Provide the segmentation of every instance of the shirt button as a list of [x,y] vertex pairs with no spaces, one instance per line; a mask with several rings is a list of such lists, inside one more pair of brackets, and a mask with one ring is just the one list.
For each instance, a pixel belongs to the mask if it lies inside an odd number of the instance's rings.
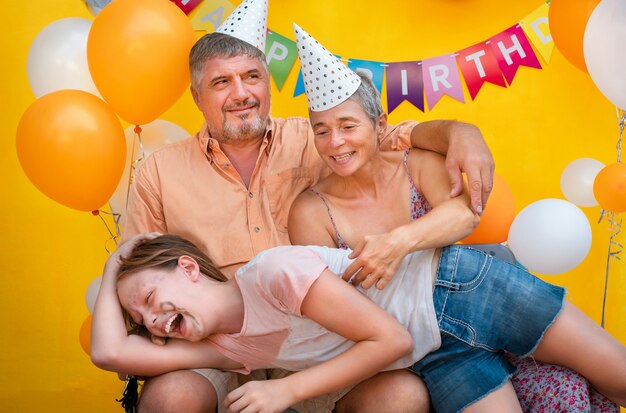
[[261,229],[258,227],[254,227],[254,231],[257,233],[260,232]]
[[248,193],[249,198],[253,198],[253,193],[251,192]]
[[224,170],[225,169],[228,169],[230,165],[227,163],[223,165]]

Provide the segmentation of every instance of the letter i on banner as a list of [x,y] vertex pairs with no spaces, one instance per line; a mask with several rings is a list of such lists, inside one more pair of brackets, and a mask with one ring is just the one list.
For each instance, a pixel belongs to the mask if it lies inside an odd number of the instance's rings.
[[525,66],[540,69],[542,68],[533,50],[520,25],[516,25],[494,36],[490,40],[490,45],[497,58],[500,69],[509,85],[511,85],[519,66]]
[[388,63],[386,73],[387,101],[388,101],[388,113],[390,113],[405,100],[407,100],[423,112],[424,110],[424,90],[421,61],[411,61],[405,62]]
[[192,26],[196,30],[201,31],[205,31],[209,33],[214,32],[225,19],[234,11],[235,7],[229,0],[204,0],[199,7],[194,10],[194,15],[191,20]]
[[285,83],[286,79],[298,56],[296,42],[272,31],[268,31],[266,48],[265,52],[268,65],[271,74],[280,92]]
[[541,55],[545,62],[549,62],[554,48],[554,42],[550,33],[548,21],[549,8],[548,4],[544,3],[532,12],[521,21],[520,24],[526,35]]
[[431,111],[438,101],[446,94],[464,104],[464,98],[462,85],[454,56],[450,54],[433,58],[426,59],[422,61],[424,87],[427,101]]

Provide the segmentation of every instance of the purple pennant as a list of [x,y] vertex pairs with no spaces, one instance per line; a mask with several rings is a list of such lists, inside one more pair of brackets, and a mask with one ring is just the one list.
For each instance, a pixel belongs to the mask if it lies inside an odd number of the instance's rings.
[[422,74],[422,67],[420,61],[403,62],[389,63],[386,72],[387,102],[388,100],[388,113],[390,113],[405,100],[407,100],[423,112],[424,110],[424,88]]

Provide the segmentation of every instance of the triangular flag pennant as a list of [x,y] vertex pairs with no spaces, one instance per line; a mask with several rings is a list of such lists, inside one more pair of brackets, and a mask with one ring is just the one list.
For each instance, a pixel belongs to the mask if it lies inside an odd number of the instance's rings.
[[457,52],[456,60],[465,81],[472,100],[474,100],[484,83],[487,82],[503,87],[507,87],[506,83],[499,68],[497,59],[490,46],[484,43],[480,43]]
[[463,103],[464,99],[463,90],[459,74],[454,56],[450,54],[432,58],[426,59],[422,61],[423,78],[425,92],[428,105],[431,110],[445,94]]
[[549,62],[554,48],[554,42],[550,33],[548,19],[549,8],[548,4],[544,3],[532,12],[521,21],[520,24],[526,35],[541,55],[545,62]]
[[388,113],[390,113],[405,100],[407,100],[423,112],[424,110],[424,90],[422,74],[422,67],[420,61],[411,61],[405,62],[388,63],[386,78],[388,109]]
[[384,63],[375,61],[364,60],[354,59],[350,59],[348,63],[348,67],[353,71],[357,73],[362,73],[366,75],[372,82],[380,94],[382,91],[382,85],[384,74]]
[[200,4],[202,0],[169,0],[171,1],[175,4],[187,15],[196,7]]
[[500,69],[509,85],[512,83],[519,66],[524,66],[541,69],[541,66],[530,44],[523,31],[519,25],[516,25],[492,37],[489,41],[492,49],[497,58]]
[[270,72],[276,83],[278,90],[281,90],[292,67],[298,56],[297,51],[297,47],[295,42],[281,35],[271,31],[269,31],[267,38],[267,44],[265,53]]
[[234,11],[235,7],[229,0],[204,0],[194,11],[191,20],[192,26],[194,30],[203,31],[210,33],[216,31],[217,29],[227,17]]

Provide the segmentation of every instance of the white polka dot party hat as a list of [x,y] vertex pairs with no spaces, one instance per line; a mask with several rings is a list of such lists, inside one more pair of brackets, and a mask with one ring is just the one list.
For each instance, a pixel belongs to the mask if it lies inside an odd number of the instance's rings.
[[267,32],[267,22],[268,0],[244,0],[217,29],[216,32],[226,34],[234,37],[253,45],[265,53],[265,48]]
[[294,28],[304,85],[310,111],[323,111],[335,107],[349,98],[360,86],[361,80],[359,76],[347,67],[336,57],[295,23]]

